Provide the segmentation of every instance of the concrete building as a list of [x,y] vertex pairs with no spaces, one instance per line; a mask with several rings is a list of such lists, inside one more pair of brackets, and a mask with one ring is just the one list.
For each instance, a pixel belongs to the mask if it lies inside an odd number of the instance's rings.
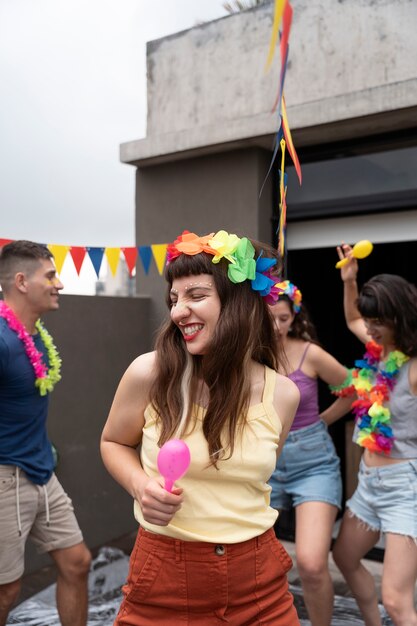
[[[417,2],[410,0],[292,0],[294,12],[285,87],[289,123],[303,169],[303,184],[300,189],[292,166],[288,165],[288,276],[300,286],[325,347],[348,365],[361,353],[360,344],[346,331],[342,311],[342,286],[335,267],[335,246],[342,241],[354,242],[366,238],[377,244],[372,255],[361,263],[360,280],[381,272],[398,273],[417,283],[415,259],[417,232],[417,40],[414,33],[417,22]],[[270,112],[278,90],[278,53],[270,73],[264,71],[272,27],[273,6],[272,2],[147,44],[148,125],[146,138],[121,144],[121,161],[136,167],[136,232],[138,245],[171,241],[183,228],[203,234],[220,228],[274,242],[278,216],[278,173],[275,165],[260,197],[260,190],[269,166],[279,118]],[[164,283],[154,268],[147,277],[138,269],[138,291],[151,297],[150,328],[155,328],[164,314],[163,293]],[[332,431],[346,470],[346,488],[348,492],[353,460],[345,456],[345,425],[337,424]]]
[[[339,284],[332,266],[335,256],[333,247],[342,240],[351,241],[366,238],[392,247],[377,246],[389,260],[387,270],[410,274],[410,264],[400,262],[413,249],[399,242],[416,241],[417,229],[417,41],[413,33],[417,18],[417,3],[409,0],[349,0],[293,0],[294,13],[285,86],[289,122],[303,168],[303,184],[300,189],[292,168],[288,166],[288,233],[289,269],[310,300],[316,285],[309,289],[311,274],[303,271],[314,262],[316,276],[321,264],[331,269],[330,283]],[[121,161],[137,167],[136,216],[137,245],[171,241],[184,227],[202,234],[222,227],[272,242],[277,218],[277,172],[275,167],[259,199],[259,192],[270,163],[278,116],[270,113],[278,87],[278,53],[270,73],[264,71],[272,26],[273,4],[269,3],[147,44],[148,118],[146,138],[121,144]],[[154,325],[162,316],[160,282],[151,276],[138,276],[138,290],[153,295]],[[375,254],[369,262],[370,272],[382,271],[381,255]]]

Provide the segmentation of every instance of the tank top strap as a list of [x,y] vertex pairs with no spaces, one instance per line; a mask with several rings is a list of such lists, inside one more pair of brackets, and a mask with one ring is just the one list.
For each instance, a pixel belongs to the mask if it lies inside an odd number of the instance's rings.
[[265,370],[265,380],[262,401],[263,404],[270,405],[273,403],[273,399],[276,381],[276,372],[272,369],[267,366],[264,366]]
[[299,364],[297,370],[300,370],[302,366],[306,356],[307,352],[309,349],[311,345],[311,343],[307,343],[307,345],[304,351]]

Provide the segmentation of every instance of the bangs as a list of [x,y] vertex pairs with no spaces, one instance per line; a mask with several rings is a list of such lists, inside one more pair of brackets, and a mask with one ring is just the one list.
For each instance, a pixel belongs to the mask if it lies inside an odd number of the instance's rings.
[[363,318],[373,318],[382,320],[386,319],[386,312],[382,310],[378,305],[378,301],[374,296],[368,295],[361,295],[358,300],[358,308],[359,312]]
[[171,261],[167,266],[165,270],[165,278],[169,284],[172,284],[173,280],[186,276],[205,274],[213,275],[213,269],[212,256],[204,252],[194,255],[182,254]]

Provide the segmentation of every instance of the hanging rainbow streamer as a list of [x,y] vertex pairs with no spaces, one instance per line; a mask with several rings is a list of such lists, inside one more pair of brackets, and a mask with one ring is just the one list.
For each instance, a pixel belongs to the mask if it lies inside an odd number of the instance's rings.
[[280,175],[280,212],[278,246],[278,250],[283,260],[286,248],[286,188],[285,161],[285,148],[286,144],[285,139],[281,139],[280,143],[281,151],[281,168],[279,173]]
[[268,70],[272,62],[275,52],[276,45],[278,40],[279,28],[282,18],[287,0],[275,0],[274,18],[271,37],[270,44],[266,66],[266,70]]
[[[287,190],[285,168],[285,149],[287,148],[295,167],[300,186],[302,182],[301,166],[294,146],[288,121],[284,95],[284,84],[289,51],[289,37],[291,29],[293,10],[289,0],[275,0],[274,9],[274,18],[268,55],[266,69],[271,65],[277,44],[280,25],[282,20],[282,31],[280,35],[280,54],[281,58],[279,84],[277,96],[271,112],[278,111],[279,123],[279,129],[275,141],[275,145],[271,162],[265,180],[268,178],[279,149],[281,149],[281,166],[279,183],[280,187],[279,209],[280,213],[278,231],[278,250],[283,260],[284,274],[285,276],[286,230],[286,216],[287,212],[286,195]],[[264,181],[261,192],[265,183]]]

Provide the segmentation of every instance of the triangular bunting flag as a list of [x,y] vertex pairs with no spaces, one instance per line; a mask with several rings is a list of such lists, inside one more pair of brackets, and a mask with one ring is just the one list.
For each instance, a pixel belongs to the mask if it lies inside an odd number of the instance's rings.
[[92,263],[97,276],[98,279],[103,256],[104,252],[104,248],[100,247],[89,247],[87,248],[88,254]]
[[138,249],[139,253],[143,266],[146,275],[148,274],[151,260],[152,258],[152,251],[150,246],[139,246]]
[[117,270],[120,259],[120,247],[105,247],[105,253],[112,275],[115,277]]
[[62,245],[48,244],[48,248],[53,255],[56,268],[58,274],[60,274],[68,252],[69,246]]
[[167,244],[154,244],[150,246],[158,269],[159,274],[162,275],[164,268],[167,248]]
[[71,246],[70,249],[70,254],[73,260],[76,271],[79,276],[81,269],[86,253],[86,249],[85,247],[77,246]]
[[125,258],[126,264],[128,268],[131,277],[135,268],[138,251],[137,247],[123,247],[121,249],[123,253]]
[[0,239],[0,248],[7,244],[12,242],[14,240],[8,239]]

